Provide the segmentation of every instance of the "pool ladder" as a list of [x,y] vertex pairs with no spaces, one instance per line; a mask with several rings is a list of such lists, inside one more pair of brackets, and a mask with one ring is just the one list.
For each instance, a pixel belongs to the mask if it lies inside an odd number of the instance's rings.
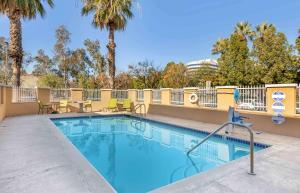
[[249,132],[250,136],[250,171],[249,170],[248,174],[253,175],[255,175],[254,170],[254,140],[253,133],[252,129],[248,126],[240,123],[232,122],[226,122],[217,129],[210,134],[206,137],[200,142],[189,150],[187,153],[188,156],[190,156],[188,155],[202,144],[205,142],[211,137],[227,126],[231,125],[232,126],[238,126],[244,128]]
[[[138,116],[138,115],[145,116],[146,114],[146,105],[144,104],[138,104],[134,106],[134,114]],[[137,113],[137,110],[139,110],[139,113]]]
[[[142,125],[142,116],[143,118],[146,114],[146,105],[144,104],[138,104],[134,106],[134,110],[133,114],[138,118],[139,118],[138,120],[134,121],[131,122],[131,126],[138,130],[144,130],[140,128],[143,126]],[[139,113],[136,112],[139,110]],[[137,126],[138,124],[139,126],[139,127]]]

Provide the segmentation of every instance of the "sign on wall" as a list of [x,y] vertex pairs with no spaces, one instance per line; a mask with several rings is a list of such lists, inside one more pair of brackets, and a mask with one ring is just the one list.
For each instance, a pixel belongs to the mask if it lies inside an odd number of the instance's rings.
[[285,98],[286,97],[284,92],[280,91],[276,91],[272,93],[272,99],[277,102],[282,102]]
[[274,101],[274,103],[272,105],[272,109],[274,112],[275,113],[272,118],[273,123],[277,124],[281,124],[284,123],[285,119],[283,115],[281,114],[284,112],[285,108],[285,106],[283,102],[285,100],[286,96],[284,92],[280,91],[276,91],[272,93],[272,98]]

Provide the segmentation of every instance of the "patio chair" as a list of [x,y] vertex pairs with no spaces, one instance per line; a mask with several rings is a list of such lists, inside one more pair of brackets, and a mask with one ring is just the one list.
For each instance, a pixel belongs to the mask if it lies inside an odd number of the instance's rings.
[[132,103],[130,99],[125,99],[123,100],[123,104],[122,108],[125,110],[131,111],[132,107],[131,103],[132,105]]
[[44,114],[45,109],[48,115],[49,111],[52,111],[52,106],[51,105],[43,104],[42,101],[38,100],[38,105],[39,107],[38,114],[42,113],[43,114]]
[[108,105],[109,106],[105,109],[107,110],[118,111],[117,100],[118,99],[110,99]]
[[86,100],[88,101],[84,101],[83,106],[84,104],[84,110],[85,108],[86,112],[89,107],[91,110],[92,113],[92,101],[90,100]]
[[65,109],[65,112],[68,112],[68,100],[60,100],[59,103],[59,107],[58,108],[61,113],[61,109]]

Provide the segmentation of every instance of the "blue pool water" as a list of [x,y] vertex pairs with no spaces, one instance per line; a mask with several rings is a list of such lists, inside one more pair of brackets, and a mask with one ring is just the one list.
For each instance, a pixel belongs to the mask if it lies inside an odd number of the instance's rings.
[[[179,180],[216,167],[249,154],[249,145],[241,141],[225,139],[219,136],[213,137],[197,149],[188,157],[185,153],[208,134],[162,123],[146,120],[142,120],[128,116],[110,116],[108,117],[91,117],[77,118],[55,119],[52,120],[55,124],[115,189],[118,193],[144,193]],[[255,151],[262,149],[265,147],[256,145]]]

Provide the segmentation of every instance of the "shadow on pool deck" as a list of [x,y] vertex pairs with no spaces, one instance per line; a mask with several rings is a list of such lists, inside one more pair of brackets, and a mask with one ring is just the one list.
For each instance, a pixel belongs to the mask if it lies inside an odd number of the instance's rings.
[[[39,193],[43,192],[56,193],[83,193],[87,192],[94,193],[106,193],[115,192],[112,188],[105,180],[79,152],[55,127],[49,119],[47,115],[32,115],[34,116],[11,117],[0,123],[0,193]],[[249,161],[248,156],[234,161],[212,170],[185,179],[153,191],[156,193],[194,193],[198,192],[221,193],[235,193],[239,192],[244,193],[279,193],[300,192],[300,139],[263,133],[259,135],[255,135],[255,141],[273,145],[265,150],[255,153],[255,171],[257,175],[253,176],[248,175],[249,165]],[[151,119],[207,131],[211,131],[219,125],[216,125],[153,115],[146,116]],[[236,129],[233,136],[249,140],[246,132]],[[52,117],[87,115],[95,115],[93,114],[66,114],[62,115],[48,115]]]

